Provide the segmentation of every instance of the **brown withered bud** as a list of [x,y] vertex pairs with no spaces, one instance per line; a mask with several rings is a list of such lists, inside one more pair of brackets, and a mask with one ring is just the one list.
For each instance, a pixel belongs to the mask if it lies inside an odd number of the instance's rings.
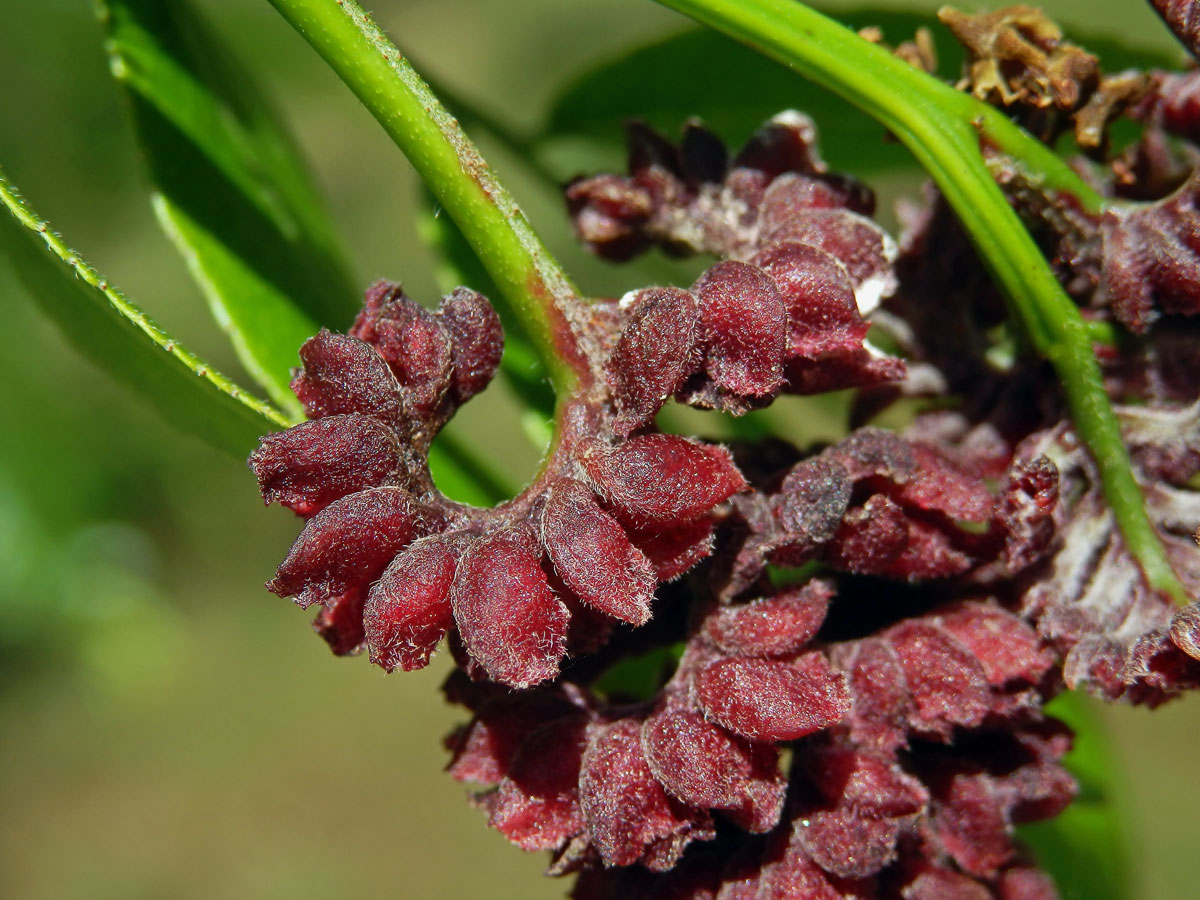
[[967,14],[950,7],[939,9],[938,16],[969,53],[969,74],[959,85],[960,90],[968,90],[981,99],[998,99],[1004,106],[1019,102],[1039,107],[1053,106],[1065,110],[1074,110],[1093,87],[1099,75],[1098,58],[1063,40],[1062,30],[1039,10],[1025,5],[1016,5],[989,13]]

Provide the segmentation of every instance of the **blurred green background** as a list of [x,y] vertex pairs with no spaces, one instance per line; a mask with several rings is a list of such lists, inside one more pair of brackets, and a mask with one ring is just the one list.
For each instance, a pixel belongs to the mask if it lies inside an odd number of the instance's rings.
[[[279,509],[263,510],[245,465],[169,430],[133,398],[83,361],[37,313],[0,260],[4,347],[0,355],[0,834],[0,896],[8,898],[131,898],[560,897],[567,883],[540,878],[544,859],[512,849],[465,801],[463,788],[444,776],[441,736],[463,717],[436,693],[446,666],[388,678],[361,659],[336,660],[310,631],[307,616],[261,588],[298,529],[295,519]],[[113,86],[89,0],[0,0],[0,163],[33,203],[93,264],[196,350],[236,377],[239,369],[181,264],[153,221],[122,104]],[[414,230],[418,185],[403,159],[357,103],[263,0],[205,0],[197,4],[273,92],[310,159],[349,245],[359,281],[391,276],[422,300],[435,298],[433,272]],[[371,11],[421,67],[499,118],[532,128],[564,77],[627,46],[679,29],[684,22],[647,0],[487,2],[483,0],[375,1]],[[1200,730],[1200,702],[1193,698],[1154,713],[1121,708],[1103,712],[1115,745],[1139,900],[1195,896],[1192,818],[1200,797],[1194,761]],[[594,293],[621,293],[640,278],[590,261],[572,246],[558,202],[503,148],[480,134],[480,143],[579,282]],[[460,433],[485,436],[496,465],[518,480],[532,471],[536,459],[502,391],[492,390],[455,420]],[[1171,38],[1146,7],[1126,0],[1060,0],[1045,6],[1064,22],[1166,48]]]

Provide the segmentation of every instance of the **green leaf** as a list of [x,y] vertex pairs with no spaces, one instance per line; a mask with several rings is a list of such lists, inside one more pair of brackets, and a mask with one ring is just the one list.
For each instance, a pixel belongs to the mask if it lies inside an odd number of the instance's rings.
[[1023,841],[1032,849],[1039,864],[1054,877],[1063,900],[1125,900],[1129,895],[1128,851],[1119,805],[1116,801],[1112,775],[1116,770],[1116,763],[1105,742],[1101,725],[1091,708],[1091,698],[1074,693],[1064,693],[1047,705],[1047,712],[1064,721],[1076,731],[1075,744],[1063,762],[1079,782],[1079,795],[1064,813],[1051,821],[1021,826],[1018,830]]
[[0,245],[11,260],[17,275],[33,297],[81,352],[155,404],[171,423],[243,458],[265,432],[288,426],[288,419],[280,411],[250,395],[180,345],[64,243],[32,209],[0,171],[0,200],[11,215],[0,214]]
[[103,0],[101,10],[107,29],[112,72],[129,97],[134,127],[155,189],[153,204],[162,227],[183,256],[219,323],[228,333],[244,366],[277,404],[298,420],[302,411],[288,384],[299,346],[322,326],[345,329],[360,305],[359,292],[345,268],[336,236],[323,204],[290,137],[254,81],[186,0]]
[[[553,102],[542,133],[543,140],[557,141],[565,137],[583,137],[613,148],[623,143],[623,122],[638,118],[674,137],[687,117],[699,117],[731,146],[739,146],[767,119],[785,109],[798,109],[813,117],[820,129],[822,154],[834,168],[863,175],[896,168],[916,169],[916,164],[902,146],[885,138],[885,130],[871,118],[820,87],[716,31],[689,29],[602,63],[578,76]],[[879,23],[890,41],[910,38],[918,24],[929,24],[929,18],[910,14],[862,14],[862,24]],[[953,52],[953,41],[939,40],[939,51]]]
[[[797,109],[813,117],[819,128],[821,153],[834,169],[864,176],[896,169],[917,170],[917,163],[901,145],[885,137],[885,130],[874,120],[831,93],[747,47],[713,30],[688,29],[605,61],[577,75],[553,101],[539,140],[549,146],[568,138],[583,138],[606,149],[610,156],[623,145],[623,121],[640,118],[672,137],[689,116],[698,117],[736,148],[761,124],[783,109]],[[949,31],[930,15],[866,7],[837,11],[835,18],[854,29],[877,25],[891,46],[912,39],[918,27],[928,27],[933,38],[941,77],[953,81],[960,71],[964,53]],[[1105,71],[1114,72],[1129,67],[1175,67],[1171,53],[1161,49],[1130,46],[1115,38],[1071,30],[1067,37],[1099,56]]]
[[453,434],[443,431],[437,437],[430,450],[429,465],[435,483],[443,494],[457,501],[483,507],[489,507],[509,499],[516,495],[518,488],[479,456],[474,448],[466,445]]

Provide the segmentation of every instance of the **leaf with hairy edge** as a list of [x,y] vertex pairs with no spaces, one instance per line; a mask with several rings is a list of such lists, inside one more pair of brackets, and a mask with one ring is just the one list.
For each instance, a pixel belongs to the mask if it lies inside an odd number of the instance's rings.
[[150,400],[171,423],[243,458],[255,446],[261,434],[287,426],[290,422],[280,411],[249,394],[182,347],[65,244],[29,206],[0,171],[0,200],[12,215],[0,215],[0,245],[8,255],[20,280],[75,346],[91,360]]
[[130,98],[134,128],[154,186],[153,204],[161,226],[179,250],[247,370],[277,404],[298,419],[301,411],[288,386],[291,368],[297,365],[296,349],[322,325],[341,330],[348,326],[359,304],[359,293],[347,271],[328,215],[292,141],[251,79],[186,0],[105,0],[101,3],[113,73]]
[[1078,796],[1065,811],[1052,820],[1018,826],[1018,835],[1032,850],[1038,863],[1052,875],[1064,900],[1124,900],[1130,893],[1130,853],[1121,804],[1115,795],[1119,781],[1112,776],[1119,768],[1104,737],[1102,724],[1094,712],[1094,699],[1075,693],[1063,693],[1046,706],[1046,711],[1069,724],[1076,733],[1073,747],[1063,762],[1079,784]]

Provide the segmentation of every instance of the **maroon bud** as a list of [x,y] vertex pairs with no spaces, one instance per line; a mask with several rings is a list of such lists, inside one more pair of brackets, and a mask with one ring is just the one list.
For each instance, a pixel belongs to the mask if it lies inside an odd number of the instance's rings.
[[650,605],[656,583],[654,570],[645,555],[632,544],[620,524],[601,509],[590,490],[576,480],[562,479],[550,485],[541,514],[542,540],[558,574],[569,588],[586,604],[612,617],[639,626],[650,617]]
[[928,863],[922,863],[907,883],[901,888],[900,895],[906,900],[994,900],[993,895],[982,885],[970,877],[955,871]]
[[785,221],[804,210],[817,209],[840,209],[860,201],[861,189],[854,182],[835,183],[827,176],[821,177],[795,172],[788,172],[774,179],[766,190],[759,208],[759,226],[764,234],[768,234]]
[[388,424],[400,422],[404,414],[399,385],[383,358],[369,345],[355,338],[322,330],[303,344],[299,352],[304,369],[292,379],[291,386],[310,417],[314,418],[339,414],[359,413],[375,417]]
[[1056,817],[1067,808],[1078,792],[1078,786],[1073,776],[1056,761],[1049,763],[1023,765],[1011,774],[994,779],[994,784],[1008,812],[1007,818],[1014,823],[1032,822]]
[[712,132],[706,128],[697,120],[688,120],[683,126],[680,154],[682,173],[690,184],[710,183],[719,185],[726,176],[729,160],[727,151],[723,142]]
[[967,571],[973,563],[972,558],[954,545],[952,534],[915,517],[909,517],[902,508],[882,493],[869,497],[864,506],[847,514],[829,552],[830,561],[836,566],[858,574],[870,574],[913,580],[951,577]]
[[788,356],[816,360],[831,354],[854,354],[862,351],[862,343],[869,327],[859,311],[852,282],[843,265],[829,253],[811,244],[788,241],[769,245],[752,257],[751,262],[767,273],[775,282],[786,304],[788,323]]
[[1161,312],[1188,315],[1200,314],[1200,213],[1197,209],[1197,198],[1200,194],[1200,176],[1193,175],[1176,193],[1155,204],[1141,204],[1125,209],[1110,209],[1104,215],[1102,222],[1104,265],[1104,286],[1116,318],[1131,331],[1144,333]]
[[890,645],[879,639],[870,638],[855,642],[843,663],[853,700],[852,712],[849,721],[852,736],[857,743],[889,753],[907,742],[908,722],[913,713],[913,704],[898,654]]
[[794,663],[753,659],[724,659],[710,664],[700,672],[695,681],[696,696],[706,715],[726,728],[751,740],[778,741],[794,740],[837,723],[849,709],[850,701],[844,678],[833,670],[820,653],[811,653],[801,657]]
[[786,783],[778,769],[778,754],[773,746],[747,743],[730,735],[691,710],[669,708],[650,717],[643,726],[642,739],[644,753],[654,775],[670,794],[693,806],[728,810],[737,814],[748,830],[761,833],[774,826],[782,810]]
[[990,776],[959,773],[949,777],[935,790],[934,827],[943,846],[959,866],[967,872],[978,876],[991,877],[1014,856],[1015,849],[1009,834],[1009,826],[1000,800],[992,786]]
[[627,533],[634,545],[644,553],[650,561],[659,581],[666,582],[675,579],[712,553],[713,545],[714,525],[709,517],[705,516],[678,524],[660,523],[627,528]]
[[911,443],[910,447],[917,471],[901,485],[895,496],[902,505],[942,514],[951,519],[962,522],[985,523],[991,518],[996,501],[982,479],[969,474],[935,449],[925,444]]
[[1015,616],[998,607],[976,603],[965,603],[937,615],[937,624],[978,659],[990,684],[997,687],[1016,681],[1036,685],[1054,663],[1054,653],[1042,646],[1037,634],[1031,626]]
[[868,498],[863,506],[850,512],[843,518],[830,551],[831,562],[838,567],[857,574],[890,574],[897,570],[899,560],[909,545],[909,523],[901,507],[883,494],[875,494]]
[[456,559],[448,540],[437,534],[412,543],[395,558],[369,592],[365,615],[365,624],[371,662],[390,672],[397,668],[412,671],[426,666],[433,651],[452,622],[449,594],[456,568]]
[[739,152],[733,163],[734,168],[744,168],[756,170],[772,178],[787,172],[816,173],[824,171],[825,166],[816,152],[817,137],[815,125],[809,116],[793,111],[788,111],[777,115],[758,129]]
[[1046,874],[1034,868],[1026,866],[1015,866],[1008,869],[1002,874],[998,884],[998,900],[1059,900],[1059,895],[1051,878]]
[[915,706],[914,725],[937,734],[948,735],[950,725],[973,727],[979,724],[988,710],[988,684],[986,674],[975,656],[939,629],[923,623],[910,621],[895,626],[887,632],[887,640],[896,652]]
[[834,354],[815,361],[797,357],[788,361],[785,367],[786,390],[790,393],[801,395],[815,394],[844,389],[869,387],[903,379],[907,370],[904,360],[895,357],[880,355],[865,348],[849,353]]
[[613,175],[600,175],[588,178],[578,179],[567,186],[565,193],[568,210],[578,237],[590,251],[612,261],[625,261],[648,249],[653,242],[643,229],[655,210],[654,198],[647,188],[633,183],[629,178]]
[[654,213],[654,198],[646,188],[618,175],[596,175],[591,178],[578,179],[566,187],[566,207],[575,225],[575,234],[591,252],[617,263],[636,257],[654,243],[644,228]]
[[365,590],[361,587],[356,587],[343,594],[329,600],[321,607],[313,623],[314,629],[329,645],[332,652],[338,656],[350,655],[361,650],[365,640],[363,616]]
[[900,825],[896,820],[869,816],[847,807],[809,813],[795,824],[794,837],[816,864],[830,874],[846,878],[861,878],[873,875],[895,860],[896,854],[896,843],[900,833]]
[[578,785],[587,719],[582,716],[571,716],[550,723],[533,733],[521,746],[506,776],[500,783],[497,792],[486,799],[490,825],[498,829],[511,841],[527,851],[553,849],[562,845],[585,825],[579,803]]
[[707,370],[717,385],[736,395],[761,396],[777,391],[783,380],[782,362],[786,350],[787,320],[784,302],[773,280],[758,267],[728,259],[710,268],[694,284],[692,290],[699,300],[704,330],[709,346]]
[[296,540],[273,580],[267,584],[268,589],[280,596],[295,595],[297,604],[305,607],[346,592],[352,587],[368,584],[377,578],[389,561],[413,539],[422,523],[421,512],[406,490],[395,487],[378,487],[352,494],[328,505],[309,521]]
[[834,746],[811,749],[807,763],[813,782],[829,804],[849,807],[863,814],[891,818],[912,815],[925,809],[929,799],[927,791],[919,780],[902,772],[894,761],[883,756]]
[[460,405],[486,387],[493,377],[500,363],[504,346],[503,330],[499,316],[488,300],[481,294],[461,286],[444,299],[436,315],[450,334],[453,364],[452,389],[455,401]]
[[479,694],[490,698],[467,704],[475,708],[476,716],[467,728],[453,735],[449,744],[455,755],[447,770],[458,781],[482,784],[495,784],[501,781],[513,767],[516,755],[526,740],[539,729],[557,719],[576,715],[580,709],[560,693],[542,690],[515,693],[502,689],[490,682],[473,682],[460,670],[456,670],[447,681],[444,690],[450,702],[468,702],[460,693]]
[[732,655],[766,657],[781,656],[798,651],[815,635],[826,615],[833,591],[829,582],[814,580],[797,589],[737,606],[722,607],[705,620],[704,635],[725,652]]
[[350,331],[351,335],[372,345],[388,363],[402,388],[410,408],[424,415],[430,414],[437,406],[448,387],[451,379],[452,353],[450,334],[434,315],[406,296],[399,285],[377,285],[372,288],[373,303],[360,313]]
[[894,242],[877,224],[864,216],[843,209],[804,211],[778,224],[766,237],[768,243],[798,242],[812,245],[830,254],[844,266],[853,284],[857,307],[862,315],[867,315],[879,306],[881,300],[895,292],[897,281],[891,265],[897,254]]
[[642,750],[640,723],[633,719],[623,719],[596,730],[583,757],[579,786],[581,807],[593,844],[607,865],[628,866],[636,862],[655,842],[679,835],[687,840],[702,820],[669,797],[661,784],[655,779]]
[[363,489],[401,481],[403,476],[399,442],[395,431],[373,418],[357,414],[329,416],[303,423],[285,431],[267,435],[248,459],[266,503],[277,502],[306,517],[311,516],[335,500]]
[[846,895],[832,884],[829,879],[811,859],[800,841],[788,834],[786,845],[777,851],[779,857],[767,864],[764,868],[756,896],[758,900],[795,900],[800,897],[806,900],[844,900]]
[[472,657],[483,665],[490,677],[507,685],[523,688],[557,676],[559,662],[564,656],[568,611],[551,589],[538,559],[521,535],[504,532],[477,539],[460,559],[452,590],[454,616],[463,640]]
[[602,497],[622,514],[637,522],[679,522],[699,517],[744,487],[745,482],[725,449],[672,435],[652,434],[634,437],[610,449],[594,444],[583,450],[582,462],[587,474]]
[[649,288],[638,293],[630,311],[629,320],[605,366],[606,377],[612,387],[619,414],[613,428],[624,436],[649,423],[665,402],[697,367],[695,349],[700,336],[700,314],[696,299],[689,292],[676,288]]
[[780,526],[787,534],[791,544],[799,544],[802,549],[813,549],[832,540],[848,508],[852,487],[845,468],[836,461],[818,457],[806,460],[794,466],[784,480],[775,502],[775,514]]

